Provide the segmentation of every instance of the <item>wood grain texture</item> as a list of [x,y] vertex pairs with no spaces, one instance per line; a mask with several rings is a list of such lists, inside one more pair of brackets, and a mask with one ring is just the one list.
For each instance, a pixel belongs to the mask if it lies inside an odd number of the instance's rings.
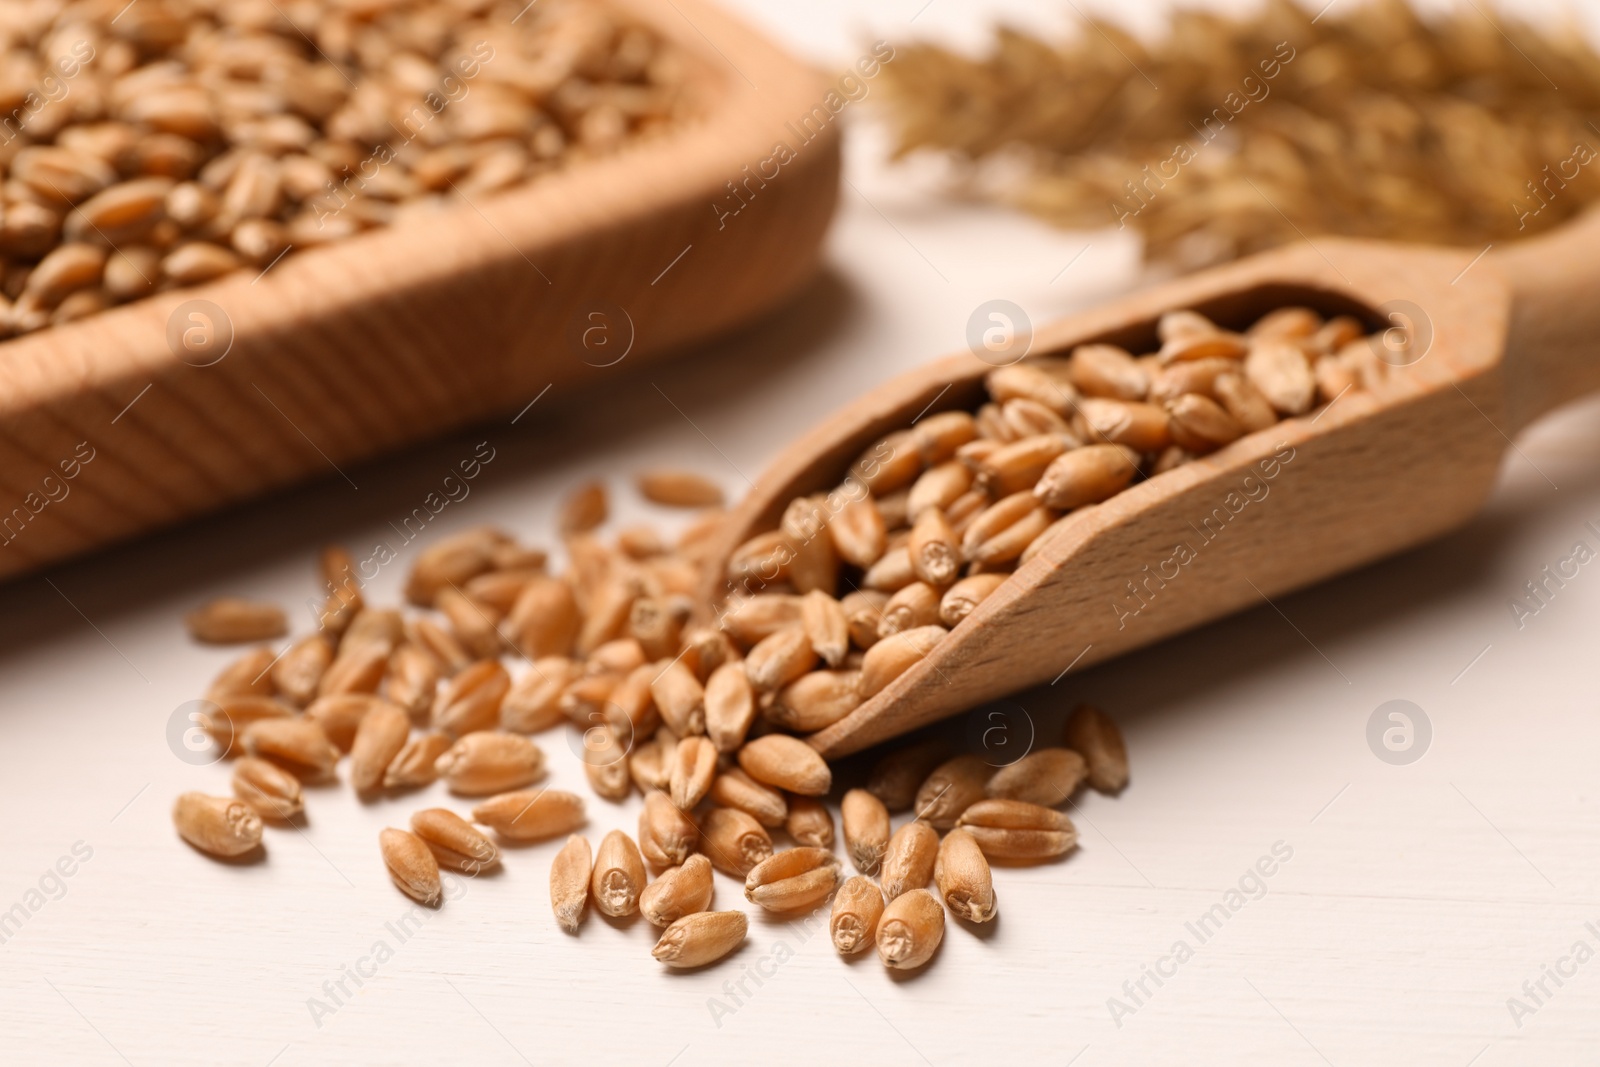
[[[546,388],[597,382],[751,319],[777,305],[812,276],[837,197],[838,123],[789,128],[820,104],[828,87],[819,76],[704,0],[617,2],[686,52],[703,115],[682,128],[503,194],[286,258],[260,277],[241,272],[209,285],[167,293],[0,345],[0,576],[11,575],[313,476],[327,476],[364,458],[496,413],[516,412]],[[219,363],[194,367],[168,346],[169,320],[193,299],[211,301],[231,325],[233,344]],[[608,308],[612,347],[595,356],[579,343],[589,312]],[[780,141],[795,152],[772,180],[743,184]],[[89,449],[94,457],[67,484],[71,503],[47,503],[61,485],[61,464]],[[720,215],[736,180],[750,203],[735,216]],[[625,360],[609,365],[626,332],[633,334]],[[759,90],[739,70],[758,71]]]
[[[1357,312],[1376,328],[1395,307],[1432,339],[1422,359],[1394,370],[1378,394],[1351,393],[1321,411],[1285,421],[1074,514],[1041,551],[920,662],[840,722],[810,738],[829,757],[846,754],[945,716],[1099,662],[1434,538],[1474,515],[1491,488],[1513,419],[1503,353],[1510,324],[1511,290],[1495,267],[1469,271],[1470,253],[1321,240],[1266,254],[1149,290],[1041,330],[1034,338],[1033,354],[1064,354],[1078,344],[1104,340],[1137,351],[1155,350],[1155,322],[1166,309],[1195,308],[1237,329],[1274,307],[1299,303],[1330,313]],[[718,560],[753,532],[772,527],[789,498],[837,486],[850,463],[884,433],[908,425],[921,411],[975,407],[990,365],[971,354],[949,358],[882,386],[781,455],[732,518]],[[1526,391],[1529,412],[1576,386],[1564,378],[1542,391]],[[1541,366],[1519,362],[1516,373],[1537,378]]]
[[1543,236],[1508,247],[1490,257],[1490,266],[1504,277],[1513,290],[1512,317],[1506,353],[1510,433],[1514,433],[1557,405],[1600,388],[1600,266],[1600,209],[1591,209],[1587,214]]

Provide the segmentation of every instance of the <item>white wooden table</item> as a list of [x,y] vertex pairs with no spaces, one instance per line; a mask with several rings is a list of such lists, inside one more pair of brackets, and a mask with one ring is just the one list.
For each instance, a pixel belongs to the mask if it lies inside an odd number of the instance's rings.
[[[168,745],[168,721],[229,657],[186,640],[179,615],[213,594],[244,593],[298,606],[313,594],[312,553],[330,538],[367,549],[483,440],[496,456],[436,530],[492,521],[549,542],[553,502],[580,477],[610,477],[621,522],[657,516],[630,496],[624,475],[648,463],[692,464],[737,493],[787,439],[859,389],[962,343],[967,316],[981,301],[1004,296],[1045,319],[1135,284],[1136,249],[1110,235],[1059,234],[1006,212],[948,206],[880,168],[873,130],[857,126],[827,273],[798,305],[739,338],[596,394],[545,397],[522,418],[432,445],[340,477],[0,589],[0,811],[0,1062],[54,1064],[630,1063],[1208,1063],[1473,1065],[1596,1063],[1600,1041],[1600,774],[1599,567],[1583,566],[1521,627],[1509,604],[1580,541],[1600,550],[1600,402],[1567,409],[1519,440],[1488,510],[1468,528],[1429,547],[1017,698],[1047,742],[1072,702],[1090,698],[1121,717],[1132,753],[1133,785],[1117,800],[1091,795],[1074,810],[1083,846],[1063,864],[997,873],[1001,918],[980,936],[952,925],[936,963],[912,981],[892,980],[871,956],[842,964],[824,928],[753,917],[749,944],[723,965],[690,975],[668,974],[648,956],[652,928],[590,917],[577,939],[559,934],[549,913],[546,876],[553,845],[509,851],[502,873],[475,881],[409,934],[399,929],[410,905],[390,885],[376,853],[376,832],[428,803],[452,803],[442,790],[360,805],[345,788],[311,791],[306,832],[269,830],[267,860],[244,867],[210,862],[177,841],[168,815],[173,796],[190,788],[226,792],[227,768],[186,764]],[[874,34],[846,7],[750,4],[760,19],[818,57],[848,63]],[[1369,718],[1390,700],[1412,701],[1432,727],[1424,755],[1408,765],[1383,761],[1368,743]],[[958,34],[984,24],[972,4],[933,0],[914,28]],[[545,737],[555,784],[587,793],[577,759],[557,732]],[[590,837],[634,825],[638,806],[591,800]],[[372,600],[394,602],[413,547],[372,585]],[[871,25],[902,29],[923,0],[903,0],[874,14]],[[719,906],[747,907],[736,884],[718,876]]]

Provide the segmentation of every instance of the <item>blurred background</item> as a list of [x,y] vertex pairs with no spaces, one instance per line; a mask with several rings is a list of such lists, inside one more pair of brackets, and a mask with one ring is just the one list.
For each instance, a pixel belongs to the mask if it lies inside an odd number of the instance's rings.
[[[1090,699],[1119,717],[1132,755],[1133,783],[1120,798],[1088,797],[1076,812],[1082,846],[1066,863],[1005,873],[999,922],[980,938],[952,930],[937,968],[905,984],[873,965],[840,965],[825,935],[757,919],[743,960],[698,974],[661,975],[639,931],[592,920],[577,940],[548,923],[545,850],[524,850],[437,915],[331,1018],[316,1020],[306,1007],[405,911],[370,843],[417,805],[410,799],[318,804],[304,833],[274,837],[270,862],[234,870],[178,846],[168,811],[182,789],[226,792],[226,769],[186,763],[168,743],[171,719],[232,656],[188,639],[182,614],[216,595],[249,595],[298,609],[318,593],[314,557],[323,544],[375,545],[459,462],[487,442],[495,459],[436,523],[438,535],[496,522],[532,544],[555,544],[558,501],[574,484],[597,478],[613,488],[612,530],[644,519],[670,529],[684,521],[637,498],[630,477],[645,466],[693,467],[737,498],[787,442],[875,383],[965,346],[969,319],[985,301],[1009,299],[1040,324],[1248,247],[1162,237],[1164,257],[1106,204],[1099,224],[1073,214],[1095,176],[1010,143],[978,162],[937,142],[991,127],[972,86],[1004,86],[1003,70],[983,67],[1000,24],[1045,41],[1108,45],[1143,81],[1154,60],[1088,21],[1102,19],[1158,51],[1168,5],[900,0],[870,5],[721,0],[785,49],[836,73],[885,40],[897,56],[844,111],[844,174],[819,273],[787,304],[750,325],[647,368],[553,389],[512,418],[502,418],[0,585],[0,718],[9,759],[0,781],[0,914],[38,889],[44,902],[0,942],[0,1051],[12,1063],[412,1063],[442,1057],[483,1062],[812,1063],[820,1059],[945,1064],[1000,1057],[1051,1063],[1591,1064],[1600,1026],[1600,874],[1594,629],[1600,585],[1585,569],[1529,618],[1511,607],[1543,569],[1600,537],[1600,404],[1561,409],[1514,442],[1490,505],[1470,526],[1434,544],[1015,698],[1028,728],[1054,736],[1072,704]],[[1486,48],[1528,60],[1497,87],[1465,78],[1481,106],[1536,142],[1600,120],[1600,76],[1570,55],[1562,68],[1489,20],[1514,15],[1553,35],[1568,19],[1594,42],[1600,7],[1466,2],[1422,10],[1482,26]],[[1508,189],[1483,160],[1518,168],[1486,145],[1484,157],[1456,176],[1395,156],[1395,214],[1460,234],[1463,248],[1514,240],[1540,167]],[[1370,742],[1372,722],[1396,700],[1425,729],[1402,761]],[[1234,889],[1250,897],[1217,934],[1200,941],[1186,927]],[[633,826],[637,808],[592,802],[591,835]],[[555,743],[551,783],[583,790],[578,760]],[[776,970],[737,998],[723,983],[781,954]],[[1146,105],[1182,110],[1180,83],[1153,79]],[[1057,106],[1084,137],[1067,82],[1027,106]],[[1587,171],[1548,206],[1550,221],[1578,210]],[[1195,951],[1159,983],[1146,974],[1182,940]],[[374,581],[369,601],[399,601],[399,567]],[[1237,234],[1278,227],[1279,210],[1255,206]],[[1242,884],[1261,856],[1289,854],[1270,879]],[[1367,213],[1363,235],[1423,238]],[[1163,221],[1184,194],[1181,176],[1151,204]],[[932,146],[894,157],[914,119]],[[41,882],[61,857],[77,855],[73,876]],[[1335,0],[1322,19],[1350,18],[1359,0]],[[762,82],[729,53],[730,77]],[[974,64],[941,83],[938,62]],[[1025,126],[1022,97],[998,110]],[[1350,126],[1377,138],[1377,117]]]

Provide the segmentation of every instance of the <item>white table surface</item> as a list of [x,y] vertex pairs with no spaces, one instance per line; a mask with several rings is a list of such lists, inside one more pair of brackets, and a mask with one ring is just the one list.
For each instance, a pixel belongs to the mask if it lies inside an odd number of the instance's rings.
[[[653,928],[590,916],[577,939],[559,934],[548,911],[549,845],[508,851],[503,873],[472,882],[403,943],[387,928],[409,910],[377,859],[376,831],[447,797],[442,788],[362,805],[344,788],[311,791],[306,832],[269,829],[266,861],[244,867],[213,863],[176,840],[168,812],[181,790],[228,791],[226,766],[189,766],[168,749],[167,720],[231,655],[188,642],[180,613],[215,594],[240,593],[297,605],[313,594],[312,553],[329,539],[370,546],[483,439],[497,456],[437,530],[493,521],[548,542],[554,501],[580,477],[610,478],[620,521],[659,517],[630,496],[625,474],[649,463],[691,464],[738,492],[789,437],[870,384],[961,345],[967,315],[980,301],[1005,296],[1044,320],[1136,284],[1136,248],[1109,235],[1056,233],[1014,214],[941,203],[903,172],[885,173],[872,129],[858,124],[825,275],[792,309],[693,358],[584,395],[549,395],[515,427],[499,423],[456,437],[338,477],[0,588],[0,713],[6,756],[0,787],[0,915],[21,904],[29,917],[0,944],[0,1062],[45,1064],[578,1063],[1208,1063],[1473,1065],[1595,1063],[1600,1035],[1600,962],[1560,963],[1580,940],[1600,951],[1600,728],[1596,721],[1600,570],[1588,565],[1519,630],[1509,600],[1600,524],[1600,403],[1568,408],[1521,439],[1485,512],[1456,535],[1357,573],[1017,698],[1048,742],[1071,703],[1090,698],[1121,718],[1132,754],[1133,784],[1117,799],[1090,795],[1074,810],[1083,846],[1064,863],[997,873],[1001,918],[980,936],[952,924],[937,962],[912,981],[892,980],[871,956],[842,964],[824,931],[754,915],[748,945],[721,966],[688,976],[667,973],[649,957]],[[809,54],[843,63],[877,32],[901,32],[922,0],[885,5],[870,20],[844,6],[749,3],[756,18]],[[1378,760],[1365,739],[1372,711],[1393,698],[1415,702],[1433,725],[1426,755],[1404,767]],[[1293,855],[1204,943],[1188,929],[1278,843]],[[913,28],[960,37],[986,22],[973,4],[934,0]],[[309,1002],[384,940],[393,953],[317,1020]],[[1148,996],[1123,992],[1182,939],[1194,952]],[[635,824],[638,805],[591,800],[590,838]],[[576,757],[550,733],[551,783],[587,793]],[[376,581],[370,600],[394,602],[409,554]],[[1557,964],[1572,974],[1535,1002],[1522,986]],[[58,883],[46,872],[75,849],[90,856]],[[733,881],[718,876],[718,906],[747,907]]]

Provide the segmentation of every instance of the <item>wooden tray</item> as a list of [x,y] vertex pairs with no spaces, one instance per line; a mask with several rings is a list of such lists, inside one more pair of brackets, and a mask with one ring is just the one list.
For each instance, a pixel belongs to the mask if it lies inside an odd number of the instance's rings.
[[[837,197],[840,141],[833,121],[804,142],[788,127],[821,103],[828,87],[820,76],[705,0],[614,0],[616,7],[652,25],[687,55],[702,116],[681,129],[500,195],[285,258],[263,275],[247,270],[203,286],[166,293],[0,345],[0,578],[312,477],[332,476],[365,458],[491,415],[517,412],[546,390],[627,374],[651,359],[736,326],[779,304],[813,274]],[[771,180],[745,182],[782,142],[795,152]],[[730,183],[737,183],[748,205],[734,215]]]

